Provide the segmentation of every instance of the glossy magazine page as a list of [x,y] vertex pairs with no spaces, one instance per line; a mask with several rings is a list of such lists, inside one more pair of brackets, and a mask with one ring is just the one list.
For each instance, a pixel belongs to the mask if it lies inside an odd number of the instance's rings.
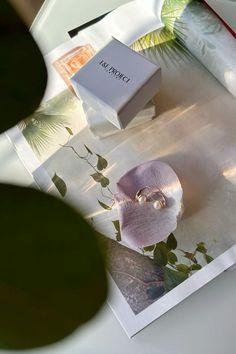
[[[160,42],[151,45],[149,36],[132,47],[153,62],[160,63],[162,70],[162,88],[155,98],[157,117],[148,119],[145,123],[116,132],[106,138],[98,139],[89,129],[81,102],[75,94],[70,84],[70,77],[86,63],[107,41],[93,26],[80,31],[77,36],[57,48],[45,58],[49,72],[49,83],[43,102],[36,112],[7,133],[12,141],[23,163],[32,174],[39,187],[43,190],[58,195],[81,212],[88,221],[92,223],[109,254],[108,271],[110,282],[110,293],[108,302],[130,338],[136,333],[236,262],[236,240],[234,211],[236,206],[236,144],[235,140],[236,126],[235,118],[236,100],[182,44],[178,38],[169,32],[161,35],[157,32],[155,40]],[[175,172],[179,179],[183,189],[184,214],[176,229],[164,240],[143,248],[131,247],[123,240],[115,198],[117,191],[117,183],[124,174],[134,167],[152,160],[157,160],[170,166]],[[168,185],[169,190],[174,190],[175,185]]]

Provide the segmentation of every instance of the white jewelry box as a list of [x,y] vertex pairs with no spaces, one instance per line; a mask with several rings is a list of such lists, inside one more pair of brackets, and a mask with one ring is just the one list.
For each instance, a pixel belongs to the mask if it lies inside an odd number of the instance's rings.
[[99,114],[101,114],[119,129],[124,129],[128,124],[149,101],[150,101],[160,88],[161,82],[161,70],[160,66],[149,61],[142,55],[134,51],[119,41],[113,38],[110,42],[86,63],[71,79],[74,90],[79,97],[84,102]]
[[[106,137],[112,136],[116,134],[122,134],[123,130],[121,130],[109,121],[105,119],[103,115],[96,112],[90,107],[83,103],[83,109],[86,116],[88,126],[93,135],[99,139],[108,138]],[[148,122],[152,120],[156,117],[157,113],[157,108],[154,100],[151,100],[134,118],[127,127],[127,130],[131,129]]]

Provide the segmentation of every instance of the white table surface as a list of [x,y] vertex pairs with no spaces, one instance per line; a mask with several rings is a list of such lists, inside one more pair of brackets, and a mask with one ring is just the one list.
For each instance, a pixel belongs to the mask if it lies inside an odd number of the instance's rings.
[[[183,302],[167,313],[130,340],[127,336],[107,305],[100,312],[95,319],[81,328],[73,335],[60,343],[44,349],[33,350],[27,353],[58,354],[139,354],[143,353],[154,354],[232,354],[236,352],[236,341],[235,337],[236,319],[236,270],[231,270],[223,274]],[[89,20],[96,15],[102,14],[123,3],[127,0],[76,0],[48,0],[44,5],[33,25],[32,30],[44,53],[46,53],[67,39],[66,31]],[[3,134],[0,138],[0,181],[8,183],[15,183],[25,185],[33,184],[32,178],[21,163],[16,154],[13,147]],[[235,22],[236,28],[236,16],[232,16],[233,10],[236,15],[236,2],[224,0],[211,0],[212,5],[216,1],[218,10],[222,10],[223,17]],[[0,351],[0,353],[11,353],[4,351]]]

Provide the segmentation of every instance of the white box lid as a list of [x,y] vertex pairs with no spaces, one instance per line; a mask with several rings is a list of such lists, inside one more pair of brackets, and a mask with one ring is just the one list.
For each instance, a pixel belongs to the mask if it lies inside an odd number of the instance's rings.
[[108,44],[86,63],[71,79],[72,84],[78,96],[95,110],[102,112],[107,119],[119,128],[124,128],[159,90],[160,84],[160,75],[161,73],[160,66],[151,62],[114,38]]

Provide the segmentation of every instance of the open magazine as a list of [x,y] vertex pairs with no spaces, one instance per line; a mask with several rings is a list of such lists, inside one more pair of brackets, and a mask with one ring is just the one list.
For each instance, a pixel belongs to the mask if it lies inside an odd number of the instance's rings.
[[[96,23],[78,32],[75,37],[57,48],[45,57],[49,74],[49,82],[42,104],[32,116],[25,119],[7,133],[23,163],[33,176],[40,189],[62,197],[71,205],[82,213],[87,220],[93,224],[108,251],[109,258],[108,271],[110,282],[110,291],[108,302],[130,338],[135,334],[191,294],[230,267],[236,263],[236,246],[235,217],[234,212],[236,208],[236,123],[235,118],[236,100],[184,46],[181,40],[175,37],[167,37],[168,33],[161,35],[167,42],[150,46],[150,41],[135,43],[133,47],[150,60],[160,62],[162,69],[162,87],[156,98],[158,115],[145,123],[116,133],[103,139],[99,139],[93,135],[87,124],[81,102],[75,94],[70,84],[70,76],[87,62],[106,42],[107,38],[103,38],[102,31],[97,31]],[[120,231],[118,215],[114,200],[117,182],[124,173],[143,162],[155,159],[168,163],[177,174],[183,187],[185,212],[177,228],[162,245],[165,259],[163,265],[157,258],[158,244],[142,249],[131,249],[123,243]],[[219,25],[214,27],[217,33],[225,31]],[[208,47],[205,51],[212,49],[207,38]],[[157,32],[156,41],[161,36]]]

